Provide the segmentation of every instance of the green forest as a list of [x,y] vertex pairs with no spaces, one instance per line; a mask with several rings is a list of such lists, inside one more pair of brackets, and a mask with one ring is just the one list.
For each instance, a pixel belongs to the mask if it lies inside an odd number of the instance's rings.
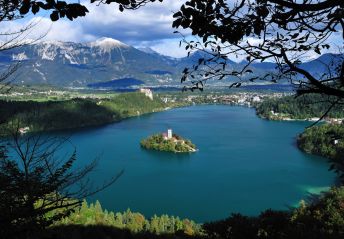
[[297,141],[300,148],[305,152],[322,156],[332,159],[342,159],[344,155],[344,125],[328,124],[324,124],[319,126],[315,126],[307,129],[299,136]]
[[183,233],[187,235],[201,235],[201,224],[198,224],[191,220],[167,215],[163,215],[159,216],[155,215],[149,219],[146,219],[141,213],[133,212],[129,209],[122,213],[118,212],[110,212],[106,210],[103,210],[99,201],[89,204],[84,200],[80,208],[79,208],[69,216],[56,223],[54,226],[69,225],[83,225],[87,226],[92,225],[100,225],[114,227],[122,229],[126,229],[134,233],[144,232],[145,231],[159,235],[162,234],[168,234]]
[[[270,99],[264,101],[256,106],[256,111],[258,116],[271,120],[277,120],[294,119],[305,120],[313,118],[320,118],[325,115],[324,119],[329,118],[344,118],[344,106],[341,104],[337,104],[331,107],[332,97],[325,96],[318,94],[311,94],[298,97],[292,96],[288,96],[280,98]],[[304,132],[297,137],[297,146],[303,151],[307,153],[321,156],[330,160],[330,169],[335,171],[343,181],[344,177],[343,157],[344,155],[344,124],[325,123],[308,128],[306,128]]]
[[[318,94],[307,94],[309,95],[298,96],[300,97],[292,96],[288,96],[280,98],[269,99],[264,101],[256,107],[257,114],[261,117],[273,120],[280,120],[284,118],[297,119],[309,119],[315,117],[319,118],[323,116],[331,106],[331,97],[325,96]],[[333,118],[344,118],[344,105],[337,105],[331,109],[327,116]]]
[[[344,239],[344,0],[185,0],[181,1],[153,0],[0,0],[0,239]],[[184,158],[171,154],[140,151],[138,139],[156,126],[173,127],[181,132],[192,132],[192,140],[208,149]],[[75,142],[60,135],[73,134],[75,129],[103,125],[146,114],[184,106],[203,104],[223,104],[255,107],[257,116],[269,120],[286,120],[315,121],[316,126],[304,129],[306,122],[274,123],[258,120],[246,108],[243,114],[235,109],[227,115],[223,106],[215,106],[223,112],[185,110],[189,116],[182,118],[176,117],[177,111],[145,123],[143,117],[125,126],[118,124],[114,129],[76,135]],[[196,144],[175,134],[172,139],[157,133],[140,142],[142,148],[175,153],[196,151]],[[315,171],[302,160],[298,161],[298,156],[308,156],[296,149],[295,140],[300,151],[328,158],[329,168],[338,176],[327,179],[315,161]],[[146,215],[128,209],[123,212],[109,211],[115,208],[127,209],[127,205],[154,213]],[[163,210],[180,213],[188,218],[181,218],[176,215],[153,215]],[[129,172],[126,184],[117,181],[125,171]],[[112,190],[106,199],[96,194],[104,190]],[[93,160],[87,160],[99,149],[105,151]],[[198,218],[219,218],[214,221],[192,221]],[[174,157],[176,162],[163,160],[163,156]],[[167,93],[170,89],[189,93]],[[165,92],[151,95],[151,90]],[[275,128],[264,127],[269,124],[279,126]],[[96,165],[103,157],[105,164]],[[115,189],[109,187],[116,183],[120,185]],[[303,131],[299,136],[289,134]],[[117,166],[124,169],[117,173]],[[80,149],[82,157],[76,157]]]
[[344,156],[344,124],[324,124],[322,125],[313,127],[306,129],[303,133],[299,135],[297,141],[298,147],[302,150],[307,153],[313,154],[325,157],[329,159],[331,164],[330,169],[335,171],[339,176],[340,180],[344,182],[344,162],[343,164]]
[[36,238],[56,238],[57,235],[59,239],[76,238],[109,238],[202,238],[207,239],[211,238],[218,239],[258,239],[265,238],[274,239],[293,238],[308,239],[325,238],[336,239],[341,238],[344,234],[344,208],[343,204],[344,196],[344,187],[332,188],[329,192],[324,193],[315,200],[301,201],[299,207],[285,211],[267,210],[261,213],[257,216],[245,216],[241,214],[232,214],[227,219],[200,224],[188,219],[181,219],[177,217],[165,215],[157,216],[155,215],[147,220],[142,214],[133,212],[129,209],[122,213],[103,210],[99,201],[89,204],[84,200],[82,204],[75,212],[55,223],[47,231]]
[[99,125],[119,121],[126,118],[143,114],[160,111],[164,110],[168,105],[163,102],[157,97],[153,100],[140,93],[127,93],[114,95],[110,98],[98,99],[84,99],[78,98],[66,100],[50,101],[45,101],[41,102],[35,101],[0,101],[0,111],[2,122],[0,122],[3,129],[1,132],[5,132],[14,128],[21,127],[29,127],[31,132],[57,130],[78,128]]
[[[140,213],[129,210],[122,212],[113,212],[103,209],[99,201],[89,204],[84,200],[80,206],[73,212],[60,220],[56,221],[45,231],[40,233],[36,238],[84,238],[206,238],[229,238],[233,239],[278,238],[330,238],[336,239],[344,236],[344,209],[343,205],[344,195],[344,187],[335,187],[319,196],[311,195],[296,208],[284,211],[267,210],[256,216],[245,216],[241,214],[233,214],[222,220],[202,223],[197,223],[189,219],[182,219],[177,216],[163,215],[147,218]],[[29,126],[33,131],[73,128],[78,126],[82,127],[117,121],[142,114],[162,110],[168,106],[158,98],[153,101],[139,93],[130,93],[113,96],[109,99],[74,99],[62,101],[0,101],[1,108],[4,118],[3,126],[9,127],[16,122],[20,122],[20,126]],[[305,152],[319,155],[332,159],[333,168],[339,172],[344,171],[336,161],[342,161],[344,145],[343,141],[344,129],[342,125],[323,124],[306,130],[298,139],[298,146]],[[148,149],[177,152],[197,147],[191,142],[173,133],[175,139],[185,141],[185,145],[176,143],[172,140],[165,140],[161,134],[157,134],[141,141],[141,146]],[[296,104],[288,112],[308,112],[310,117],[316,110],[325,109],[325,105],[305,107],[292,97],[276,100],[268,100],[270,106],[276,104],[277,109],[282,109],[289,100]],[[54,218],[54,211],[45,214],[47,218]],[[335,115],[339,117],[339,109],[335,109]],[[257,110],[262,109],[263,102]],[[298,106],[302,109],[295,110]],[[267,112],[269,108],[265,108]]]

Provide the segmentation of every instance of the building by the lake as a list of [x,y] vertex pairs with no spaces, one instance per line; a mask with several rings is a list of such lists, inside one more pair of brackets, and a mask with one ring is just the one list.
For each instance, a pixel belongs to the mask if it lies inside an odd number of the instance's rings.
[[173,137],[173,133],[172,129],[168,129],[166,134],[166,132],[165,132],[162,134],[164,139],[167,140],[168,139],[172,139]]
[[151,99],[152,101],[153,99],[153,94],[152,90],[151,90],[147,88],[148,89],[144,88],[140,88],[139,91],[141,93],[145,94],[145,96]]

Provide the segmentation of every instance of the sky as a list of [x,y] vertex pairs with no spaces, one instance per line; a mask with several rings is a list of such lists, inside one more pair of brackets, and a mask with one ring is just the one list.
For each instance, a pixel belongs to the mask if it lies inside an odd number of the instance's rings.
[[[23,19],[6,23],[6,27],[3,26],[2,29],[8,28],[8,31],[21,27],[31,21],[37,23],[35,27],[30,34],[30,38],[35,38],[39,36],[45,35],[44,40],[53,40],[79,42],[88,42],[96,40],[102,37],[110,37],[136,47],[150,47],[154,50],[162,54],[175,57],[184,57],[187,53],[184,49],[179,47],[179,42],[182,37],[178,34],[174,34],[175,29],[172,28],[173,16],[174,12],[178,11],[180,7],[185,0],[166,0],[162,3],[157,1],[149,4],[135,11],[127,10],[120,12],[117,4],[103,4],[99,5],[95,4],[90,4],[88,0],[84,0],[80,2],[88,8],[89,12],[86,16],[78,18],[73,21],[64,18],[56,22],[52,23],[47,12],[36,15],[31,14]],[[71,0],[66,2],[79,2]],[[184,34],[189,35],[185,30]]]
[[[37,23],[28,36],[25,37],[35,39],[41,36],[45,35],[44,40],[72,41],[73,42],[88,42],[96,40],[103,37],[108,37],[113,38],[135,47],[149,47],[162,54],[174,57],[185,57],[187,54],[183,47],[179,47],[179,42],[182,37],[178,34],[174,34],[175,29],[172,28],[173,14],[178,11],[180,7],[186,0],[164,0],[162,4],[158,1],[149,4],[135,11],[127,10],[120,12],[117,4],[89,4],[90,0],[81,0],[81,3],[87,7],[89,12],[86,16],[78,18],[73,21],[64,18],[56,22],[52,23],[49,17],[49,13],[43,11],[36,15],[30,14],[21,20],[6,22],[5,25],[0,25],[1,32],[8,31],[12,31],[26,25],[31,21]],[[340,32],[331,37],[330,41],[342,47],[342,33]],[[182,32],[188,39],[192,39],[190,32],[183,30]],[[316,52],[310,56],[310,58],[317,58]],[[79,2],[76,0],[70,0],[66,2]]]

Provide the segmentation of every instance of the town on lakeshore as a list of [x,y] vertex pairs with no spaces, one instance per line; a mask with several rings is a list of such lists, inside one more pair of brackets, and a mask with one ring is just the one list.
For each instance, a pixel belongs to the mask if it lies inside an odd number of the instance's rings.
[[[154,92],[151,88],[141,87],[130,93],[118,93],[110,90],[102,91],[98,91],[82,89],[58,88],[43,86],[38,87],[26,86],[13,86],[12,91],[0,93],[0,100],[4,100],[3,107],[19,107],[19,101],[22,107],[30,106],[29,111],[35,111],[39,108],[48,108],[52,115],[57,109],[65,108],[65,112],[60,114],[71,113],[66,108],[71,107],[82,115],[81,121],[72,121],[68,124],[61,122],[59,117],[52,117],[48,125],[41,124],[48,121],[46,117],[36,115],[35,117],[43,118],[40,125],[28,121],[22,120],[17,131],[21,134],[45,130],[58,130],[99,125],[106,123],[115,122],[122,119],[147,113],[162,111],[174,108],[181,107],[206,104],[240,106],[256,108],[257,115],[263,118],[271,120],[296,121],[318,121],[322,116],[321,111],[314,110],[314,113],[308,113],[304,106],[304,114],[296,114],[296,107],[285,110],[284,99],[289,99],[293,97],[292,92],[284,91],[245,91],[241,90],[233,91],[217,91],[210,88],[208,92],[182,92],[178,91],[160,92]],[[322,121],[332,124],[341,124],[344,118],[344,115],[338,112],[334,114],[330,114],[322,118]],[[86,105],[89,111],[91,104],[96,114],[90,119],[90,114],[84,114]],[[292,100],[293,103],[302,101]],[[33,102],[28,105],[28,100]],[[45,114],[50,114],[47,110]]]
[[0,0],[0,239],[344,239],[344,0],[75,0]]

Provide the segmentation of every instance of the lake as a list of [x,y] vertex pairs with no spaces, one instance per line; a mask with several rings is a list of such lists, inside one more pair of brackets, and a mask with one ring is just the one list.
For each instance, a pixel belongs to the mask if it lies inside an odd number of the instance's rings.
[[[99,200],[104,208],[115,211],[123,211],[129,208],[146,216],[166,214],[189,218],[201,222],[225,218],[235,211],[248,215],[258,215],[263,209],[286,209],[291,206],[296,206],[299,201],[334,184],[335,174],[328,171],[328,164],[326,159],[302,153],[296,146],[296,136],[310,123],[302,122],[277,122],[264,120],[257,117],[254,109],[220,105],[206,105],[181,108],[137,117],[102,127],[74,131],[71,139],[77,149],[77,164],[81,165],[91,161],[96,157],[100,157],[97,169],[91,176],[92,182],[99,183],[125,169],[124,173],[115,184],[93,197],[89,201]],[[195,143],[199,151],[192,154],[179,154],[148,151],[140,148],[140,140],[150,135],[169,129]]]

